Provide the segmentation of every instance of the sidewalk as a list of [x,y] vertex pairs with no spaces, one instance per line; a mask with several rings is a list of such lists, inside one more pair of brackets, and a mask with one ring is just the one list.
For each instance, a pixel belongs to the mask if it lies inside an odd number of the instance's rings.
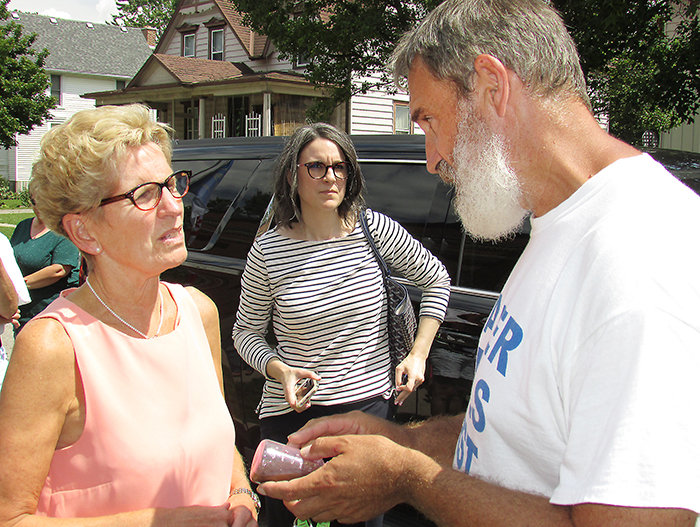
[[12,324],[8,323],[9,324],[5,324],[4,330],[0,338],[1,338],[2,344],[8,356],[11,356],[12,351],[14,343],[14,333],[12,328]]

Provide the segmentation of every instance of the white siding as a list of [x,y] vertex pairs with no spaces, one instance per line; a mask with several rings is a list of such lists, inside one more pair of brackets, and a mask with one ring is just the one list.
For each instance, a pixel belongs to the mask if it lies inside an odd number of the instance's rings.
[[177,79],[164,68],[160,66],[154,67],[152,64],[150,70],[143,78],[143,80],[140,85],[142,86],[163,85],[171,84],[177,82]]
[[182,47],[181,49],[182,43],[182,35],[178,32],[173,32],[173,36],[169,42],[166,48],[162,50],[163,54],[171,55],[175,55],[177,56],[181,55]]
[[18,145],[16,148],[16,165],[14,181],[16,181],[16,187],[18,191],[25,187],[31,176],[31,169],[32,165],[36,159],[39,148],[41,138],[50,128],[50,124],[46,123],[35,128],[28,135],[22,135],[17,137]]
[[[204,59],[209,59],[209,29],[204,24],[214,17],[223,20],[223,16],[213,3],[199,3],[196,13],[192,8],[187,8],[181,9],[177,15],[180,19],[178,25],[183,22],[193,25],[197,25],[198,27],[195,33],[195,58]],[[226,25],[224,33],[224,46],[225,60],[233,62],[247,59],[246,55],[244,59],[237,59],[229,52],[236,48],[240,48],[240,45],[230,26]],[[160,53],[171,55],[180,56],[182,52],[182,34],[176,30],[170,30],[170,39],[161,50]],[[167,34],[164,38],[168,38]]]
[[10,169],[10,156],[14,157],[14,149],[6,149],[2,148],[0,151],[0,176],[4,179],[9,181]]
[[[33,129],[29,134],[17,136],[18,144],[16,148],[16,167],[10,179],[16,181],[18,190],[24,187],[31,176],[31,167],[36,158],[39,148],[40,141],[44,134],[50,129],[51,125],[59,124],[81,110],[95,107],[95,101],[91,99],[84,99],[79,96],[84,93],[113,90],[116,88],[116,78],[103,78],[72,75],[61,75],[62,104],[52,111],[52,118],[42,125]],[[57,74],[59,72],[49,72]]]
[[695,152],[700,152],[700,118],[696,118],[696,121],[692,124],[684,124],[666,133],[662,133],[660,139],[660,147]]
[[[375,88],[366,94],[354,96],[351,101],[350,117],[351,129],[351,134],[394,134],[394,102],[409,103],[409,97],[407,93],[402,91],[393,94]],[[414,125],[413,129],[414,133],[421,133],[420,128]]]

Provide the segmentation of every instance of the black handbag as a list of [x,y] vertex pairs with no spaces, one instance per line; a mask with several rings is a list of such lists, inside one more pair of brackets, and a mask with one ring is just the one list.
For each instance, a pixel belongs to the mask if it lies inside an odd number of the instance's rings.
[[390,269],[379,253],[373,238],[369,231],[364,210],[360,215],[361,226],[379,266],[382,274],[387,297],[389,346],[392,371],[392,383],[396,384],[394,371],[397,365],[404,360],[413,347],[417,328],[417,321],[407,288],[392,277]]

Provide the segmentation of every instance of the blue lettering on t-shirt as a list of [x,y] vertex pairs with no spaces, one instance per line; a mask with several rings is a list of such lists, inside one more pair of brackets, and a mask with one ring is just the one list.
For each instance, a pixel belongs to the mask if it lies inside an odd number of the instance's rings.
[[490,389],[485,380],[480,379],[474,389],[469,408],[469,417],[471,420],[475,430],[478,432],[483,432],[486,422],[484,412],[483,402],[488,402],[490,398]]
[[[503,377],[507,376],[508,359],[509,353],[515,350],[523,341],[524,333],[522,328],[511,315],[499,296],[484,327],[481,341],[477,351],[476,364],[477,371],[484,357],[488,358],[488,363],[496,365],[496,369]],[[472,396],[455,453],[454,467],[469,473],[474,460],[478,458],[479,449],[477,445],[479,436],[487,427],[488,404],[492,398],[492,389],[482,374],[474,386]],[[471,423],[471,430],[468,429],[467,423]],[[473,438],[470,431],[474,434]]]
[[[498,355],[497,371],[505,377],[508,357],[508,352],[513,350],[522,342],[523,332],[519,324],[511,317],[509,317],[495,344],[488,357],[489,362],[493,362],[494,358]],[[504,306],[504,312],[506,311]]]
[[459,439],[457,443],[454,457],[453,468],[468,473],[474,458],[478,458],[478,448],[468,434],[466,426],[467,422],[466,419],[463,423]]

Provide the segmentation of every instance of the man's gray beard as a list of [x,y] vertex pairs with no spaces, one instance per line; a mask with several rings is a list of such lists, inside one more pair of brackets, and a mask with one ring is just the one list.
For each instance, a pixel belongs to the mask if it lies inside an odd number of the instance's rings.
[[444,161],[437,167],[444,179],[452,181],[455,187],[455,194],[453,204],[467,233],[475,239],[498,241],[508,237],[518,231],[528,213],[521,205],[522,192],[517,176],[507,161],[507,149],[502,137],[490,132],[483,121],[473,114],[466,104],[460,104],[459,109],[464,116],[459,126],[459,132],[453,153],[453,167]]

